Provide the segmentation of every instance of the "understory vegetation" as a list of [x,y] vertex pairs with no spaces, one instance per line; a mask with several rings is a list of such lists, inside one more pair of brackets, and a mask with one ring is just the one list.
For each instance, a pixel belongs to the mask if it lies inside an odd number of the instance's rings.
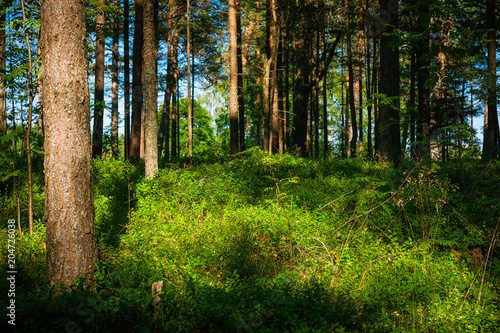
[[[94,194],[96,230],[100,259],[97,268],[97,291],[86,290],[80,285],[59,292],[45,281],[45,229],[42,214],[38,213],[33,236],[26,233],[17,238],[16,332],[496,332],[500,330],[500,267],[497,230],[500,210],[500,163],[475,160],[462,160],[455,163],[405,163],[399,168],[360,159],[330,159],[315,161],[284,155],[271,156],[252,148],[233,161],[190,166],[179,163],[166,165],[154,179],[144,180],[142,167],[111,159],[94,159]],[[18,203],[7,193],[2,193],[2,213],[11,215]],[[35,186],[35,196],[43,208],[43,186]],[[8,280],[1,278],[2,290],[8,290]],[[6,245],[3,241],[1,256],[6,257]],[[4,228],[1,238],[6,239],[7,232]]]

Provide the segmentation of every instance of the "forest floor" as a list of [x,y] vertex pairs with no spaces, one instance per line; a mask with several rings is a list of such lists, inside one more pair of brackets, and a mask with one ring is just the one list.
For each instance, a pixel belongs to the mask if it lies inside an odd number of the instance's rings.
[[[100,259],[96,271],[97,291],[86,290],[80,285],[59,294],[45,279],[45,228],[42,219],[36,219],[34,235],[25,234],[17,239],[16,332],[496,332],[500,331],[500,255],[497,230],[500,214],[500,162],[487,163],[473,160],[426,164],[407,162],[399,168],[359,159],[350,160],[334,159],[315,161],[284,155],[271,157],[256,151],[230,162],[184,166],[172,164],[161,170],[155,179],[143,180],[143,168],[111,160],[94,160],[94,194],[96,230]],[[3,292],[9,288],[3,266],[0,284]],[[12,330],[4,314],[0,327]],[[7,246],[2,245],[1,258],[7,257]],[[7,304],[2,296],[1,305],[5,312]],[[39,189],[39,200],[43,200],[43,187]]]

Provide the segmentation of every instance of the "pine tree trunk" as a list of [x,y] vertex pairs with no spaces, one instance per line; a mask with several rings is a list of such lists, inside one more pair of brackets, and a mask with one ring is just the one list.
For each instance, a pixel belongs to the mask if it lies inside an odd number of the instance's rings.
[[[6,20],[6,15],[3,11],[5,5],[1,5],[2,12],[0,15],[0,73],[2,76],[5,72],[6,64],[6,52],[7,42],[5,26]],[[2,80],[0,82],[0,136],[7,133],[7,108],[6,87]]]
[[156,17],[156,7],[155,0],[145,0],[144,5],[144,43],[143,47],[144,63],[145,99],[145,119],[144,123],[145,159],[145,178],[153,178],[158,169],[158,151],[157,147],[158,123],[157,98],[157,81],[156,76],[157,68],[157,42],[156,38],[157,34]]
[[383,34],[380,38],[380,74],[379,93],[385,95],[390,101],[381,105],[379,109],[378,127],[380,135],[379,155],[379,159],[383,161],[390,161],[395,165],[399,165],[402,159],[401,150],[400,131],[399,100],[399,79],[400,75],[399,66],[399,51],[398,47],[394,45],[397,37],[391,35],[395,26],[396,30],[399,22],[398,17],[398,1],[393,7],[389,8],[391,0],[380,0],[381,11],[392,9],[391,14],[391,20],[387,26],[387,35]]
[[496,73],[496,39],[495,16],[495,0],[486,0],[487,24],[488,31],[487,35],[488,43],[488,57],[487,80],[486,103],[484,119],[483,157],[487,159],[493,159],[497,157],[499,153],[500,144],[499,139],[499,126],[497,108],[496,84],[497,80]]
[[349,140],[348,156],[352,158],[356,157],[357,135],[358,137],[357,130],[356,107],[355,105],[356,97],[354,94],[354,77],[352,61],[352,46],[350,28],[350,8],[348,0],[345,0],[345,5],[347,12],[347,45],[348,77],[348,93],[349,97],[348,100],[350,112]]
[[132,117],[131,124],[130,147],[130,158],[135,160],[140,159],[141,149],[141,141],[143,121],[142,122],[143,114],[143,57],[142,52],[144,40],[143,21],[143,0],[135,0],[135,9],[136,15],[134,31],[133,54],[133,71],[132,94]]
[[416,27],[421,36],[417,45],[416,54],[417,78],[417,87],[418,93],[417,97],[418,101],[417,108],[417,140],[418,142],[416,148],[417,158],[427,158],[430,154],[430,148],[429,144],[430,132],[430,122],[431,118],[430,111],[430,90],[426,84],[430,74],[429,72],[430,60],[428,59],[429,49],[429,36],[427,30],[429,26],[430,22],[429,5],[423,1],[419,5],[418,11],[419,13],[418,20],[416,23]]
[[236,23],[237,27],[237,56],[238,78],[238,102],[239,118],[238,122],[239,126],[239,150],[240,152],[245,150],[245,116],[244,93],[244,88],[243,65],[243,61],[242,38],[241,15],[241,8],[238,8],[237,19]]
[[43,70],[43,95],[45,114],[45,205],[47,264],[47,275],[50,281],[68,286],[76,282],[79,277],[84,276],[86,285],[93,287],[95,283],[94,270],[97,257],[94,222],[91,155],[89,101],[85,20],[85,2],[81,0],[46,0],[41,2],[41,41]]
[[190,0],[187,0],[186,16],[187,16],[186,30],[187,56],[187,72],[186,77],[187,75],[187,84],[188,114],[188,157],[192,163],[193,151],[193,108],[191,96],[191,66],[190,64],[191,58],[190,23]]
[[296,58],[295,56],[296,64],[295,73],[293,110],[294,114],[292,135],[294,148],[299,150],[300,156],[307,157],[307,137],[308,129],[307,125],[308,121],[309,100],[310,90],[309,85],[310,63],[311,33],[309,29],[310,21],[314,11],[314,0],[302,0],[298,8],[300,21],[296,35]]
[[[111,74],[112,78],[112,119],[111,126],[112,156],[117,160],[119,156],[118,137],[118,92],[119,86],[118,71],[119,51],[119,47],[118,43],[119,39],[119,19],[117,15],[114,19],[113,30],[112,62]],[[119,0],[114,1],[115,10],[118,11],[120,3]]]
[[230,154],[234,156],[238,153],[239,148],[238,121],[239,116],[238,101],[238,72],[237,49],[237,16],[239,4],[239,0],[228,0],[229,12],[229,51],[230,73],[229,82],[230,80],[229,95],[230,127]]
[[125,118],[124,123],[124,158],[126,161],[129,157],[130,147],[130,72],[129,43],[129,0],[124,0],[124,25],[123,29],[124,41],[124,114]]
[[[169,31],[167,34],[167,69],[166,84],[164,100],[158,136],[158,155],[161,156],[164,148],[165,150],[165,161],[168,162],[170,156],[169,155],[170,148],[169,144],[170,132],[170,101],[172,93],[172,88],[173,76],[172,69],[173,65],[172,44],[172,35]],[[172,11],[169,11],[169,15],[168,22],[169,29],[172,29]]]
[[362,63],[363,65],[364,43],[364,33],[362,29],[359,33],[358,46],[358,59],[359,69],[358,67],[356,82],[357,80],[357,97],[358,103],[357,101],[358,118],[359,120],[358,125],[359,147],[359,155],[363,157],[363,111],[362,84],[363,68]]
[[103,6],[105,5],[105,0],[99,0],[98,2],[101,6],[97,7],[96,30],[96,40],[95,63],[95,93],[94,104],[95,102],[94,113],[93,140],[93,156],[101,156],[103,152],[103,123],[104,101],[104,55],[105,45],[104,22],[105,24],[104,10]]

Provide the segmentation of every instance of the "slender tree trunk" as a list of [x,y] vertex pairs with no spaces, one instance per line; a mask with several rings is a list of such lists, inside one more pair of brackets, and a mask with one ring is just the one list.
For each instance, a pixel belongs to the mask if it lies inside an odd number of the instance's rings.
[[124,123],[124,158],[126,161],[129,157],[130,149],[130,74],[129,43],[129,0],[124,0],[124,25],[123,29],[124,41],[124,114],[125,118]]
[[430,60],[428,59],[429,49],[429,34],[428,30],[430,22],[429,5],[424,1],[418,2],[418,11],[419,13],[416,25],[417,30],[420,34],[420,38],[417,45],[416,55],[417,77],[418,102],[417,111],[417,138],[418,142],[416,147],[417,149],[417,157],[421,159],[429,156],[430,152],[429,140],[430,136],[430,122],[431,118],[430,111],[430,90],[426,83],[430,74],[429,72]]
[[168,26],[169,30],[167,34],[167,72],[165,93],[159,132],[158,135],[158,154],[160,157],[165,146],[165,161],[168,162],[170,155],[170,147],[169,143],[170,133],[170,117],[171,119],[170,108],[172,91],[173,73],[173,40],[171,31],[173,30],[173,14],[171,9],[168,14]]
[[103,155],[103,128],[104,96],[104,62],[105,40],[104,26],[105,22],[104,10],[105,0],[99,0],[98,3],[96,18],[96,40],[95,63],[95,81],[94,116],[93,139],[93,146],[92,151],[94,157]]
[[270,9],[270,33],[271,37],[270,54],[271,68],[270,75],[270,114],[269,149],[270,152],[279,152],[279,97],[278,76],[278,72],[280,69],[278,66],[278,55],[280,34],[279,31],[279,19],[278,17],[276,0],[269,0]]
[[[171,156],[175,159],[178,155],[179,146],[178,133],[178,106],[177,87],[179,74],[178,61],[179,35],[179,30],[174,28],[172,40],[172,80],[171,85],[172,89],[171,100],[171,114],[172,118],[171,127],[172,131],[171,136]],[[175,13],[179,12],[176,9],[174,12]]]
[[[314,158],[317,159],[319,158],[319,82],[314,86],[313,95],[314,105],[313,109],[314,111]],[[319,46],[319,30],[316,33],[316,45],[314,53],[315,63],[315,77],[319,76],[320,57],[319,54],[320,53]]]
[[[117,14],[114,19],[113,30],[112,62],[112,70],[111,68],[112,76],[112,117],[111,128],[112,154],[115,159],[119,159],[118,132],[118,116],[119,118],[118,109],[118,93],[119,85],[118,72],[119,50],[119,19]],[[120,4],[120,0],[114,0],[115,11],[118,11]]]
[[42,93],[42,79],[41,72],[39,72],[37,80],[38,102],[37,100],[38,108],[38,133],[44,135],[44,127],[43,114]]
[[191,57],[190,24],[190,0],[187,0],[186,16],[187,16],[186,36],[187,50],[187,88],[188,110],[188,157],[192,163],[193,151],[193,108],[191,96],[191,68],[190,63]]
[[358,45],[358,62],[359,66],[356,79],[357,83],[357,107],[359,120],[358,124],[359,146],[359,155],[363,156],[363,112],[363,100],[362,96],[363,96],[362,90],[363,85],[362,84],[363,68],[362,63],[363,65],[364,43],[364,31],[360,30],[359,34]]
[[[323,137],[324,145],[323,154],[325,158],[329,155],[328,129],[328,118],[327,109],[328,111],[327,102],[327,74],[325,74],[323,78],[323,85],[322,89],[323,99]],[[322,54],[325,55],[326,53],[326,38],[324,33],[322,36]],[[327,66],[326,65],[326,60],[323,55],[323,67]]]
[[141,142],[143,118],[143,57],[142,53],[144,40],[143,21],[143,0],[135,0],[135,9],[136,15],[134,31],[133,54],[133,71],[132,94],[132,117],[131,124],[130,147],[130,158],[135,160],[140,159],[141,149]]
[[296,37],[296,58],[295,80],[293,108],[294,113],[292,134],[293,140],[293,144],[300,152],[300,156],[307,157],[307,148],[306,141],[307,137],[308,109],[310,91],[309,84],[310,63],[309,59],[311,40],[311,33],[309,29],[310,21],[314,11],[314,0],[302,0],[298,8],[300,21]]
[[277,69],[278,67],[277,76],[277,94],[278,102],[277,133],[277,142],[278,148],[277,152],[283,155],[284,151],[284,100],[283,66],[283,48],[281,40],[278,47],[277,62]]
[[[7,38],[5,29],[6,19],[6,15],[3,11],[0,15],[0,74],[1,76],[5,75],[6,61],[6,54]],[[0,136],[7,133],[7,108],[6,87],[2,80],[0,80]],[[2,12],[5,5],[1,5]]]
[[[370,46],[369,39],[367,39],[367,43],[366,48],[367,52],[366,59],[366,93],[367,99],[373,99],[373,88],[372,90],[373,82],[371,79],[371,74],[372,76],[371,69],[370,50]],[[370,160],[373,156],[372,145],[372,112],[373,102],[369,102],[367,105],[367,155]]]
[[236,18],[237,38],[237,56],[238,78],[238,102],[239,118],[238,122],[239,126],[239,151],[245,151],[245,116],[244,93],[243,61],[242,38],[241,13],[241,9],[238,5],[238,10]]
[[[398,47],[394,45],[397,37],[385,34],[380,37],[380,76],[379,93],[384,95],[391,100],[389,103],[385,103],[379,107],[379,131],[380,135],[379,158],[384,161],[390,161],[396,165],[400,165],[402,158],[401,152],[400,129],[399,102],[399,79],[400,75],[399,66],[399,51]],[[394,28],[398,28],[398,2],[389,8],[391,0],[380,0],[381,11],[387,11],[391,10],[391,20],[387,26],[387,33],[391,34]]]
[[158,0],[145,0],[144,5],[144,43],[143,47],[144,63],[145,99],[145,120],[144,124],[145,154],[145,174],[146,178],[153,178],[158,169],[158,151],[157,147],[158,123],[157,98],[157,80],[156,76],[157,70],[157,28],[156,11],[157,5],[154,3]]
[[497,103],[496,84],[497,80],[496,71],[496,39],[495,16],[495,0],[486,0],[487,26],[488,31],[487,35],[488,43],[488,60],[487,77],[486,104],[484,116],[484,129],[483,152],[483,157],[487,159],[493,159],[497,157],[499,153],[499,126],[497,108]]
[[354,89],[354,77],[352,61],[352,49],[350,27],[350,8],[348,0],[345,0],[345,7],[347,11],[347,28],[347,44],[348,78],[349,83],[348,87],[349,99],[348,98],[350,113],[349,142],[349,146],[348,157],[356,157],[357,135],[357,128],[356,111]]
[[26,140],[26,150],[28,169],[28,208],[29,230],[31,236],[33,233],[33,195],[32,172],[31,152],[30,145],[30,139],[32,124],[32,116],[34,95],[33,78],[33,70],[32,57],[31,44],[29,38],[27,27],[26,16],[26,11],[25,7],[24,0],[21,0],[23,22],[25,38],[27,46],[28,54],[28,72],[29,80],[28,85],[29,103],[29,107],[27,123]]
[[90,134],[89,100],[85,19],[85,2],[81,0],[46,0],[41,2],[41,41],[43,69],[43,92],[45,115],[45,207],[47,262],[47,277],[54,283],[70,286],[83,276],[87,285],[93,287],[95,282],[94,277],[94,269],[97,257],[94,222]]
[[239,5],[239,0],[228,0],[229,12],[229,51],[230,73],[229,101],[230,119],[230,154],[234,156],[238,153],[239,148],[238,121],[239,116],[238,103],[238,72],[237,49],[237,16]]
[[416,141],[416,113],[415,106],[416,96],[415,92],[416,88],[416,72],[417,74],[416,61],[415,51],[412,47],[411,53],[411,57],[410,64],[411,68],[410,73],[410,94],[408,104],[408,108],[410,115],[410,145],[411,157],[412,159],[416,157],[416,151],[415,147]]

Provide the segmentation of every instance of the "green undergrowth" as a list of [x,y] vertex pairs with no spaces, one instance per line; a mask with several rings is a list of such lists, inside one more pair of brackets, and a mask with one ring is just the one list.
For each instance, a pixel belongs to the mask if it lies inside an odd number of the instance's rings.
[[464,161],[460,164],[406,164],[398,168],[358,159],[313,161],[285,155],[270,157],[259,151],[250,151],[232,162],[184,167],[173,165],[161,170],[155,179],[141,180],[142,168],[111,160],[94,162],[96,222],[100,260],[97,269],[97,291],[91,292],[80,287],[58,294],[45,282],[43,222],[38,221],[35,236],[24,237],[19,246],[19,261],[22,268],[17,331],[44,332],[350,332],[497,332],[500,328],[498,246],[491,246],[500,211],[500,163],[485,164],[477,161]]

